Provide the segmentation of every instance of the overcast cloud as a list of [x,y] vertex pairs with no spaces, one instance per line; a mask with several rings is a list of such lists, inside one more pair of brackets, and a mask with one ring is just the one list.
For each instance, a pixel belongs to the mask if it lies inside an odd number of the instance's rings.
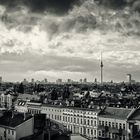
[[[123,81],[126,79],[125,75],[131,72],[134,78],[139,81],[140,79],[139,71],[140,67],[140,20],[139,9],[140,3],[135,0],[120,0],[109,4],[106,0],[101,0],[99,4],[96,3],[91,0],[76,1],[62,0],[58,3],[58,1],[42,0],[39,3],[39,0],[32,1],[22,0],[0,0],[0,73],[6,81],[12,81],[23,80],[23,78],[32,79],[30,78],[41,79],[48,78],[49,81],[53,81],[58,78],[62,78],[65,80],[69,78],[76,80],[87,77],[88,81],[93,81],[95,78],[100,79],[100,53],[103,52],[104,66],[104,78],[107,82],[111,80],[118,81]],[[126,6],[129,2],[130,7]]]

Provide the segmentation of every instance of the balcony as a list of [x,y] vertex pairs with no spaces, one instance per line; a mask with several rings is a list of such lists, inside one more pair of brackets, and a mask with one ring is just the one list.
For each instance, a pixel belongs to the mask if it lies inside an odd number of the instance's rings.
[[105,126],[101,125],[98,125],[98,130],[103,130],[103,131],[112,133],[122,135],[126,135],[126,130],[122,129],[118,129],[114,127]]

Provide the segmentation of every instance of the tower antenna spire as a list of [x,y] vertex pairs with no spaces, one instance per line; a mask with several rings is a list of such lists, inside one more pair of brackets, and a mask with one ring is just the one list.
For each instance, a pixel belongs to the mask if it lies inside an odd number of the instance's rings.
[[101,86],[103,83],[103,65],[104,67],[103,63],[102,52],[101,53],[101,65],[100,63],[101,71]]

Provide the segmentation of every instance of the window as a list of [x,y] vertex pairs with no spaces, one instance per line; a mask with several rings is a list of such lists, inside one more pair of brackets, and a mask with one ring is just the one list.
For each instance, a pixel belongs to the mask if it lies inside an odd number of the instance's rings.
[[93,125],[93,120],[91,120],[91,125]]
[[105,126],[107,126],[107,120],[105,123]]
[[109,122],[109,128],[111,126],[111,122]]
[[88,135],[89,133],[89,128],[87,131]]
[[99,136],[101,136],[101,131],[99,131]]
[[123,124],[123,129],[125,129],[125,124]]
[[103,130],[102,132],[102,136],[104,137],[105,136],[105,132]]
[[109,138],[111,138],[111,133],[109,131]]
[[82,127],[81,129],[81,135],[82,133]]
[[102,125],[104,126],[104,121],[102,121]]
[[119,127],[121,130],[122,128],[122,124],[120,122]]
[[94,121],[94,125],[96,126],[96,121]]
[[112,122],[112,126],[114,129],[114,122]]
[[118,128],[118,123],[116,123],[116,128]]
[[125,140],[125,135],[123,135],[123,140]]
[[63,122],[64,120],[64,115],[63,117]]
[[87,122],[87,125],[89,125],[89,119]]
[[96,135],[96,130],[94,130],[94,135]]
[[91,135],[93,135],[93,130],[91,128]]
[[10,129],[8,129],[8,134],[10,134]]
[[12,129],[12,135],[14,135],[14,131]]
[[74,123],[76,123],[76,118],[74,118]]
[[77,118],[77,122],[79,125],[79,118]]
[[101,125],[101,121],[99,121],[99,125]]

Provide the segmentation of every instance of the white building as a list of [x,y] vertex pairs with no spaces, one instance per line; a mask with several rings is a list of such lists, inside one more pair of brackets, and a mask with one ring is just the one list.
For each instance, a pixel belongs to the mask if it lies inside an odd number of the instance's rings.
[[0,106],[3,108],[11,109],[13,105],[14,101],[14,99],[17,97],[13,94],[8,93],[10,94],[1,93],[3,94],[0,94]]
[[47,118],[49,118],[53,120],[57,121],[63,124],[64,125],[75,134],[79,134],[84,135],[90,138],[97,138],[97,117],[100,110],[95,108],[93,109],[89,109],[75,108],[59,106],[44,105],[43,104],[41,113],[46,114]]

